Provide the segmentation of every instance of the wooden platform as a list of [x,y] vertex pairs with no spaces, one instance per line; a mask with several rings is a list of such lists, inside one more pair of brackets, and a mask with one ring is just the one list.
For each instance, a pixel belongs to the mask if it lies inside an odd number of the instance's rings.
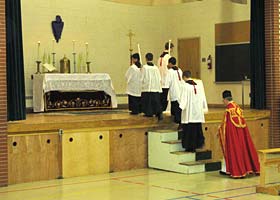
[[[26,120],[9,122],[8,125],[8,134],[20,134],[24,132],[32,132],[51,131],[61,129],[75,129],[88,128],[100,130],[101,129],[108,129],[112,130],[125,128],[130,127],[136,128],[141,127],[160,127],[168,125],[171,128],[175,128],[172,126],[170,114],[165,114],[164,120],[159,123],[156,118],[147,118],[140,115],[129,115],[129,112],[125,110],[106,110],[109,112],[107,114],[105,109],[98,111],[77,111],[44,113],[28,114]],[[247,121],[257,120],[264,119],[268,119],[270,115],[270,111],[266,110],[245,110],[244,114]],[[212,109],[205,115],[206,123],[220,123],[223,118],[224,109]]]
[[[109,172],[143,168],[147,168],[148,149],[147,132],[156,129],[166,129],[177,130],[177,125],[173,123],[169,114],[165,114],[163,121],[158,122],[157,118],[148,118],[141,116],[130,115],[127,110],[102,110],[98,111],[78,111],[28,114],[26,120],[10,122],[8,124],[8,142],[9,174],[9,184],[52,179],[60,177],[69,177],[105,173]],[[265,110],[245,110],[245,115],[252,137],[257,149],[263,149],[268,148],[268,140],[269,120],[270,112]],[[211,150],[213,159],[218,159],[222,157],[222,154],[217,136],[217,129],[223,118],[224,109],[212,109],[206,116],[206,122],[203,126],[206,141],[205,148]]]

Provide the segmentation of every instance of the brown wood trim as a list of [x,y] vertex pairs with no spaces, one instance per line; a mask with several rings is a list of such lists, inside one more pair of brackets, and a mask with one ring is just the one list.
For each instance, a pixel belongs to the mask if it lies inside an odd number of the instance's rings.
[[215,24],[215,44],[232,43],[238,43],[249,42],[250,40],[250,21],[242,21],[238,22],[234,22],[226,23]]

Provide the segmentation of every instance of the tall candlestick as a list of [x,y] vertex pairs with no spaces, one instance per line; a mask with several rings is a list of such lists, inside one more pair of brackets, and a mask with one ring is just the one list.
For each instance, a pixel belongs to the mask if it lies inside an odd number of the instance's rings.
[[54,51],[55,39],[53,39],[52,42],[52,53],[56,52]]
[[169,46],[168,53],[170,56],[171,52],[171,40],[169,40]]
[[86,49],[86,62],[88,62],[89,52],[88,46],[88,42],[85,43]]
[[140,44],[138,44],[138,50],[140,61],[141,65],[142,63],[142,61],[140,48]]
[[40,59],[40,41],[38,41],[37,50],[37,61],[41,60]]
[[75,51],[75,40],[71,41],[73,42],[73,54]]

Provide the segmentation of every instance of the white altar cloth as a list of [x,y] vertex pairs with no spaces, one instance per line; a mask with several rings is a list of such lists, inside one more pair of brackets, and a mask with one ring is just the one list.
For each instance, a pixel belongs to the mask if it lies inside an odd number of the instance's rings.
[[74,91],[76,92],[81,91],[103,91],[110,95],[111,99],[112,107],[117,109],[117,101],[116,96],[111,79],[109,74],[102,73],[84,74],[81,73],[73,74],[46,73],[44,74],[33,74],[33,108],[34,112],[44,112],[44,94],[51,91],[65,91],[69,92]]

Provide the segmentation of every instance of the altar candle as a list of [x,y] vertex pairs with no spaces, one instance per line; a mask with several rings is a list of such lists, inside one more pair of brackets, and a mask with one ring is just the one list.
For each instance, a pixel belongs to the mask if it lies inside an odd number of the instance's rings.
[[52,43],[52,53],[54,53],[54,52],[55,38],[54,40],[53,38]]
[[88,46],[88,42],[85,43],[86,49],[86,62],[88,62],[89,52]]
[[37,46],[37,61],[40,61],[40,41],[38,41]]
[[75,40],[71,41],[73,42],[73,53],[75,53]]
[[169,40],[169,46],[168,53],[170,56],[171,52],[171,40]]
[[136,45],[138,46],[138,51],[140,60],[138,61],[142,64],[141,52],[140,48],[140,44]]

